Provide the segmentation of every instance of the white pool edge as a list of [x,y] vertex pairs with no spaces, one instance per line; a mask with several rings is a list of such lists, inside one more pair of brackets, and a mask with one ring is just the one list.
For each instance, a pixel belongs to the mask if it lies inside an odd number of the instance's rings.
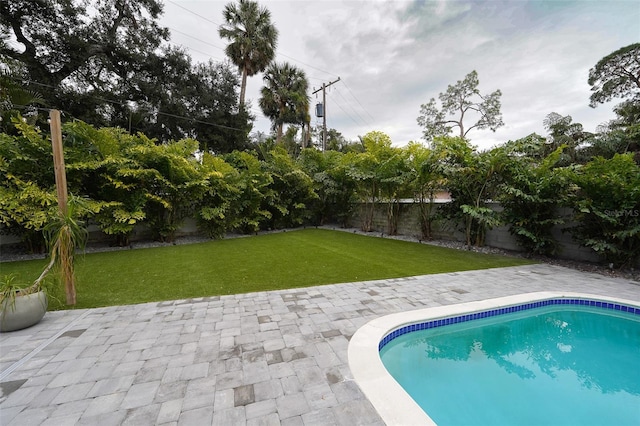
[[380,358],[378,349],[380,341],[389,333],[406,325],[459,315],[553,299],[592,299],[605,302],[640,307],[640,302],[631,300],[584,293],[566,292],[535,292],[452,305],[408,311],[384,316],[370,321],[357,330],[351,339],[348,348],[348,362],[355,381],[387,425],[437,425],[392,377],[384,366]]

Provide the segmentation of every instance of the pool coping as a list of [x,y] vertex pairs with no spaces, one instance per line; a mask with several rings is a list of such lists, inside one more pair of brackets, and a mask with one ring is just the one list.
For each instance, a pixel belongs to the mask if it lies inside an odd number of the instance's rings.
[[379,355],[379,343],[390,333],[408,325],[455,316],[471,314],[491,310],[554,299],[588,299],[617,304],[622,304],[640,308],[640,304],[636,301],[586,293],[545,291],[515,295],[457,304],[396,313],[377,318],[360,327],[352,337],[348,347],[348,363],[355,380],[386,424],[401,425],[437,425],[423,409],[415,402],[389,373],[384,366]]

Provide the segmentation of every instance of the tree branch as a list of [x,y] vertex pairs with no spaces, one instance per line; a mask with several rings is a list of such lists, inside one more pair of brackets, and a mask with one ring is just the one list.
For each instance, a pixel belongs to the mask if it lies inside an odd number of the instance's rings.
[[22,31],[20,19],[20,16],[12,16],[10,19],[11,27],[13,31],[17,41],[25,46],[25,52],[19,54],[13,50],[19,56],[15,59],[21,58],[23,59],[27,58],[31,59],[35,59],[36,53],[36,48],[34,44],[28,39],[26,37]]

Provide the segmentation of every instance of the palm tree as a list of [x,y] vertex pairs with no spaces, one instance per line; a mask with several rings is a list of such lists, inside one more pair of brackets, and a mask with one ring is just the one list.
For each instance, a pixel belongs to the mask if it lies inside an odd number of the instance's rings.
[[282,137],[283,125],[287,123],[304,125],[310,121],[309,111],[309,98],[307,94],[308,84],[304,71],[288,63],[272,63],[266,70],[263,79],[265,83],[261,90],[261,97],[259,101],[259,105],[265,115],[270,118],[277,133],[276,141],[279,143]]
[[11,114],[17,114],[16,108],[22,108],[36,104],[43,104],[44,102],[41,95],[28,89],[7,70],[0,69],[0,130],[7,130],[1,126],[5,126],[11,122]]
[[269,10],[263,7],[259,7],[258,3],[250,0],[240,0],[236,3],[230,3],[226,5],[223,14],[226,23],[220,26],[219,31],[220,37],[227,38],[230,42],[225,51],[227,55],[235,65],[237,65],[242,76],[240,99],[240,106],[244,105],[247,76],[252,76],[265,69],[275,56],[278,32],[271,22],[271,16]]

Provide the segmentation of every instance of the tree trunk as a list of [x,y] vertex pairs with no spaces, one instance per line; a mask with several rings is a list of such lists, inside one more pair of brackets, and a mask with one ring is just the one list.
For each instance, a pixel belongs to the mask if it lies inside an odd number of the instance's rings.
[[365,205],[365,220],[363,221],[363,225],[361,229],[365,232],[371,232],[372,228],[373,218],[375,210],[375,203],[373,202],[366,202]]
[[422,238],[428,240],[432,240],[432,221],[433,199],[431,196],[428,203],[424,196],[421,196],[419,203],[421,224]]
[[243,67],[242,73],[242,77],[240,95],[239,103],[240,107],[244,106],[245,102],[245,96],[247,80],[247,72],[246,67]]

